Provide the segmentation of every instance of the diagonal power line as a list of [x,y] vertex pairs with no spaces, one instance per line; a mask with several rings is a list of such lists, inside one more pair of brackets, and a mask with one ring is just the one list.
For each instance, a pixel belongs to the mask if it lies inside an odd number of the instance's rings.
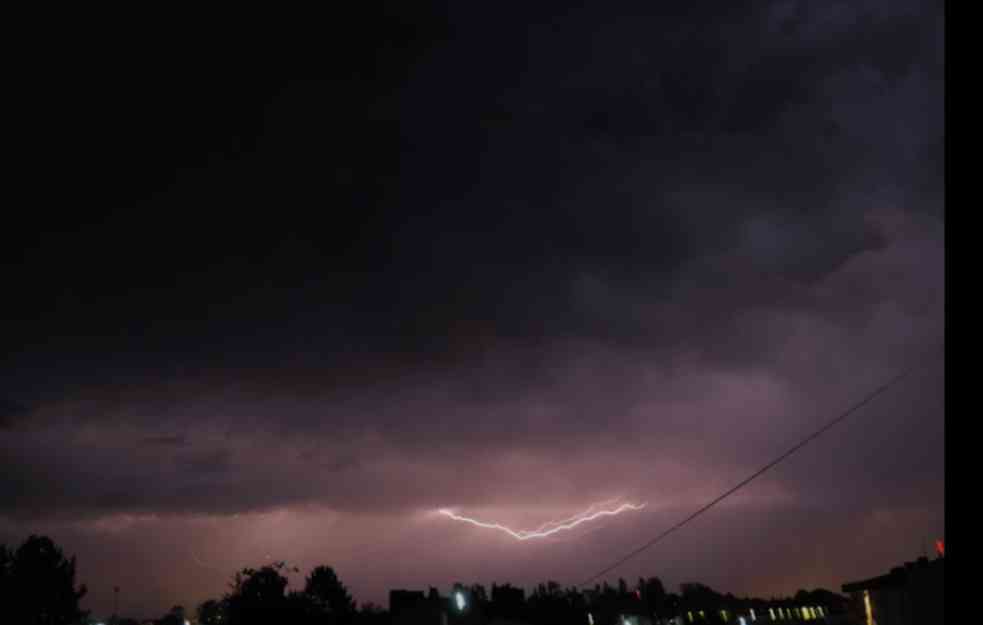
[[760,476],[824,433],[838,424],[876,398],[913,371],[926,363],[929,359],[925,359],[906,369],[886,382],[820,428],[803,439],[784,453],[761,468],[681,521],[672,526],[647,542],[585,580],[577,584],[578,588],[585,586],[618,567],[656,544],[673,532],[681,528],[688,523]]

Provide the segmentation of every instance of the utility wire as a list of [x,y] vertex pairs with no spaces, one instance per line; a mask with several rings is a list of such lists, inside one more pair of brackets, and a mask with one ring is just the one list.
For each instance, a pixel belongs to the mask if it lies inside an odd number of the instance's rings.
[[854,405],[802,440],[780,456],[770,462],[730,489],[708,503],[684,519],[592,576],[581,582],[576,586],[583,587],[616,568],[653,546],[670,534],[688,523],[740,489],[836,425],[867,404],[916,369],[927,363],[930,359],[924,359],[903,371],[876,389]]

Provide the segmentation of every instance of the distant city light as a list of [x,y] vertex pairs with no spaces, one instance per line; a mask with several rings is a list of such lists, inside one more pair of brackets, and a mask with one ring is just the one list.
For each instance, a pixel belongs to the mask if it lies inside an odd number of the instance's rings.
[[455,598],[457,606],[459,611],[463,611],[466,605],[464,596],[462,592],[459,591],[455,593]]
[[775,612],[773,608],[769,608],[770,619],[773,621],[777,619],[776,618]]
[[864,590],[864,599],[866,618],[866,625],[874,625],[872,610],[869,593],[867,590]]
[[594,625],[594,621],[593,617],[591,613],[588,613],[588,621],[589,625]]
[[739,616],[738,619],[740,625],[747,625],[745,618],[743,616]]
[[819,606],[817,609],[821,617],[825,618],[825,613],[823,607]]
[[752,607],[750,610],[750,615],[752,622],[756,621],[756,616],[755,611]]

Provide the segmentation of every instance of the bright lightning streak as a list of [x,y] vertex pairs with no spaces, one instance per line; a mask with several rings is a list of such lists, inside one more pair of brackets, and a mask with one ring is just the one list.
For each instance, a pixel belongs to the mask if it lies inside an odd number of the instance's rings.
[[548,521],[530,532],[542,532],[552,527],[561,525],[575,521],[580,518],[594,513],[595,509],[613,505],[622,499],[620,497],[591,505],[588,509],[569,518],[558,521]]
[[[536,530],[514,530],[501,524],[484,522],[473,518],[459,515],[447,509],[437,511],[441,514],[457,521],[468,523],[481,528],[499,530],[521,541],[537,538],[543,538],[559,532],[572,529],[583,523],[595,520],[602,517],[615,516],[626,511],[638,511],[645,507],[646,503],[638,504],[626,503],[612,509],[604,509],[594,510],[602,504],[594,504],[586,511],[561,522],[548,522]],[[544,528],[552,526],[548,531]]]

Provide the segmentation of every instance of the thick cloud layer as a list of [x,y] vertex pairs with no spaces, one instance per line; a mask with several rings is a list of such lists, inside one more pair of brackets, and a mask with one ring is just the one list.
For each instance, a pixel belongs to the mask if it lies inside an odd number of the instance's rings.
[[[658,574],[671,584],[697,578],[731,592],[782,593],[872,575],[920,553],[920,541],[942,532],[944,269],[942,162],[942,18],[935,6],[898,2],[825,5],[790,2],[729,4],[727,10],[605,13],[599,9],[523,14],[459,7],[426,19],[437,36],[375,61],[388,78],[291,82],[254,101],[241,96],[238,132],[250,141],[199,169],[179,169],[175,182],[126,210],[80,226],[81,242],[56,233],[25,247],[10,279],[15,297],[0,392],[0,539],[44,529],[77,553],[97,610],[108,606],[115,578],[134,580],[125,608],[142,614],[219,593],[235,568],[273,558],[335,565],[360,598],[382,601],[386,589],[473,580],[577,582],[716,496],[912,362],[924,367],[844,424],[617,575]],[[519,544],[433,515],[443,505],[531,527],[615,495],[649,502],[646,511],[552,541]],[[139,225],[150,214],[167,215],[155,229]]]

